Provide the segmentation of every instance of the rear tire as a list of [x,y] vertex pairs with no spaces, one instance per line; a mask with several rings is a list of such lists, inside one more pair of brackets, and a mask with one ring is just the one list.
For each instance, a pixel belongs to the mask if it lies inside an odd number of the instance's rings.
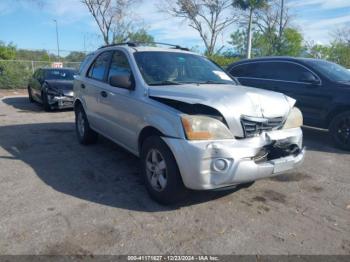
[[78,105],[75,109],[75,118],[76,132],[79,143],[83,144],[84,145],[92,144],[96,142],[98,138],[98,134],[93,130],[91,129],[85,112],[82,106]]
[[331,135],[334,142],[337,147],[342,149],[345,150],[350,150],[350,111],[346,111],[346,112],[341,113],[334,118],[331,122],[329,129]]
[[152,199],[153,199],[159,203],[165,205],[173,204],[185,198],[188,191],[184,185],[175,159],[171,151],[164,141],[159,136],[153,136],[146,139],[142,145],[141,156],[141,171],[145,181],[146,188]]

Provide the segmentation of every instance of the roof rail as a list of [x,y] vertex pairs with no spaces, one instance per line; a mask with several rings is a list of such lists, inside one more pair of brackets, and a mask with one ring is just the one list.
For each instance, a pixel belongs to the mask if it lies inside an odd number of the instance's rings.
[[119,46],[126,45],[131,47],[135,47],[137,46],[136,43],[132,42],[125,42],[121,43],[117,43],[105,45],[100,47],[99,49],[106,48],[106,47]]
[[[189,48],[183,47],[182,47],[179,45],[170,44],[161,42],[155,42],[143,43],[141,42],[140,44],[155,44],[169,46],[175,48],[173,49],[178,49],[186,51],[190,51]],[[136,43],[138,44],[140,43]]]
[[180,45],[168,44],[169,43],[155,42],[127,42],[123,43],[119,43],[107,45],[105,45],[99,48],[99,49],[113,46],[117,46],[126,45],[130,47],[135,47],[145,45],[145,46],[154,44],[157,45],[163,45],[172,47],[172,48],[181,50],[186,51],[190,51],[190,49],[185,47],[181,47]]

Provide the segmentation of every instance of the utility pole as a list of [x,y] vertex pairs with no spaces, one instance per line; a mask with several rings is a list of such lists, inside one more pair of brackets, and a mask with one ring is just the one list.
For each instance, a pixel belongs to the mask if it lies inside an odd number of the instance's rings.
[[52,20],[55,22],[56,26],[56,33],[57,47],[57,51],[58,59],[60,62],[60,55],[59,42],[58,27],[57,21],[56,19]]
[[283,25],[283,21],[284,7],[284,0],[281,0],[281,5],[280,16],[280,20],[279,35],[280,40],[282,36]]
[[247,35],[248,33],[247,50],[246,58],[249,59],[251,58],[252,41],[252,34],[253,18],[253,8],[251,7],[249,11],[249,19],[248,30]]

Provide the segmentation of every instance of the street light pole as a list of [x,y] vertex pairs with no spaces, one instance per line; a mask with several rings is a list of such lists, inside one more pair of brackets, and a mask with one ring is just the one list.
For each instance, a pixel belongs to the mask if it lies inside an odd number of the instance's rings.
[[57,50],[58,60],[60,60],[60,54],[59,43],[58,28],[57,20],[56,19],[52,20],[55,22],[56,26],[56,34],[57,46]]

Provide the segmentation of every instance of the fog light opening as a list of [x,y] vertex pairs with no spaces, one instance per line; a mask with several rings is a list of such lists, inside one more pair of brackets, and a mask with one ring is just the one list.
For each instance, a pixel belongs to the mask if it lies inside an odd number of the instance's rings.
[[218,159],[215,159],[213,162],[213,169],[216,171],[222,172],[227,170],[229,166],[229,164],[228,160],[224,159],[220,159],[222,158]]

